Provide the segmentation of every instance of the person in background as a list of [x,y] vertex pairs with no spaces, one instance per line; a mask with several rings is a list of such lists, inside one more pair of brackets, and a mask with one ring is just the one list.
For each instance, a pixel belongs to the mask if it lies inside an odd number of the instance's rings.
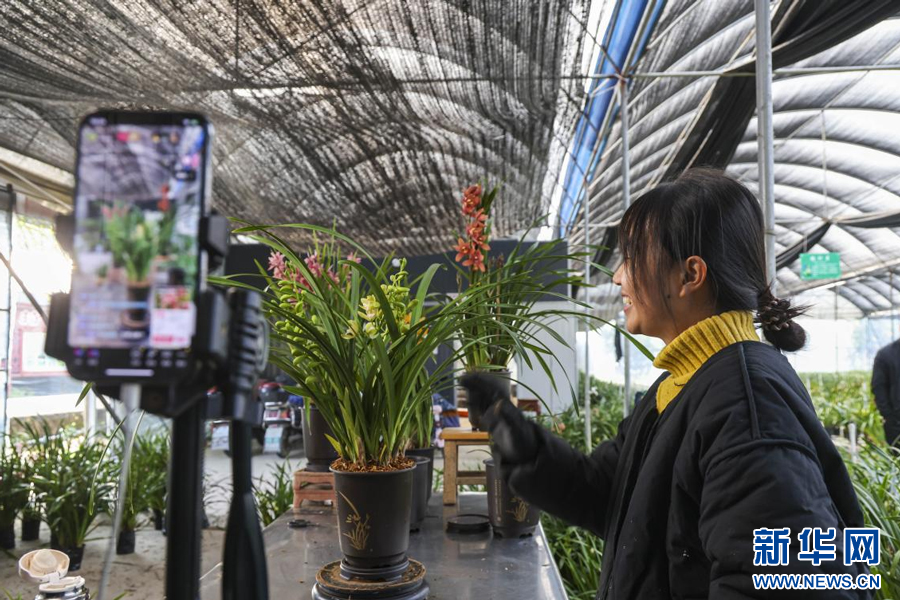
[[900,449],[900,339],[880,349],[874,360],[871,387],[876,406],[883,419],[885,438],[888,444]]
[[[516,494],[544,510],[605,539],[597,598],[601,600],[666,600],[673,598],[740,600],[751,598],[870,598],[871,592],[856,590],[758,590],[752,575],[778,574],[827,575],[853,580],[868,570],[864,563],[844,564],[843,529],[864,526],[862,511],[843,460],[817,417],[808,393],[782,352],[799,350],[805,343],[805,331],[793,320],[804,311],[773,295],[766,278],[763,219],[758,201],[744,185],[718,171],[693,170],[644,194],[625,212],[618,230],[623,261],[612,281],[621,288],[627,331],[660,338],[666,344],[653,363],[665,371],[619,427],[618,434],[586,455],[524,416],[508,400],[507,386],[486,373],[469,373],[460,382],[468,391],[470,410],[480,413],[482,427],[490,432],[502,475]],[[812,533],[819,529],[834,549],[833,557],[816,563],[800,556],[812,548]],[[761,343],[753,323],[758,324],[769,344]],[[852,559],[857,547],[850,545],[847,556]]]

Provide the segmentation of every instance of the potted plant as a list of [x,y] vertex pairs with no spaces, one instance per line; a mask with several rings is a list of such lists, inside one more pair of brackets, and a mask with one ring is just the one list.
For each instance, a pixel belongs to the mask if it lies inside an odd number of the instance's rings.
[[[610,323],[586,312],[587,305],[571,298],[570,287],[585,285],[581,270],[575,266],[590,260],[589,252],[571,252],[562,239],[538,243],[525,242],[530,227],[507,255],[490,255],[492,211],[501,188],[496,186],[486,192],[480,183],[466,188],[461,201],[465,232],[457,235],[455,266],[457,270],[460,294],[471,307],[471,313],[483,317],[468,319],[459,336],[465,370],[490,370],[511,381],[509,365],[516,355],[530,368],[538,363],[555,389],[556,385],[551,365],[559,360],[539,335],[545,335],[564,345],[566,341],[553,329],[553,322],[560,318],[572,318],[597,325]],[[537,308],[540,301],[566,302],[567,307]],[[623,332],[647,357],[653,357],[627,333]],[[592,265],[595,269],[613,275],[606,267]]]
[[[151,508],[151,497],[156,502],[161,494],[164,498],[167,472],[167,464],[159,464],[159,440],[166,440],[166,435],[135,435],[133,442],[130,468],[123,512],[115,552],[120,555],[132,554],[135,550],[136,534],[140,515]],[[124,456],[124,440],[117,436],[115,439],[118,458]],[[117,495],[122,491],[118,489],[110,500],[110,512],[113,513]],[[117,480],[119,474],[114,473]]]
[[44,418],[40,418],[35,421],[25,421],[22,425],[25,433],[25,437],[20,450],[24,467],[27,472],[27,476],[29,491],[29,500],[22,514],[22,541],[33,541],[39,538],[40,527],[43,520],[44,510],[43,498],[34,481],[36,475],[52,476],[52,455],[54,455],[54,448],[59,442],[58,437]]
[[[272,362],[298,383],[285,389],[313,402],[333,432],[328,438],[338,455],[331,468],[334,474],[343,572],[346,576],[390,578],[406,570],[413,468],[413,461],[404,455],[417,413],[423,404],[430,406],[435,379],[424,368],[437,346],[453,336],[465,311],[455,302],[425,310],[429,284],[439,265],[434,265],[411,285],[403,260],[386,259],[379,264],[364,249],[336,231],[311,225],[298,224],[286,226],[326,236],[324,243],[318,239],[303,259],[267,226],[253,226],[237,230],[269,245],[273,252],[269,266],[271,274],[261,270],[269,283],[263,306],[273,323]],[[344,259],[338,243],[355,250]],[[357,257],[359,252],[367,260],[365,267]]]
[[29,495],[29,489],[23,473],[23,464],[20,454],[6,442],[6,436],[1,436],[0,441],[0,549],[9,550],[15,547],[15,538],[14,527],[17,516],[27,506]]
[[155,530],[161,531],[163,527],[164,514],[166,509],[167,487],[170,447],[170,438],[167,431],[143,435],[136,438],[136,450],[142,457],[143,467],[138,474],[143,479],[144,493],[147,508],[153,512]]
[[51,530],[51,547],[67,554],[71,558],[70,571],[79,570],[83,556],[85,539],[90,531],[101,508],[106,506],[113,486],[111,471],[102,460],[104,445],[97,439],[65,431],[56,433],[52,442],[48,444],[45,468],[34,475],[35,487],[45,506],[45,518]]
[[40,528],[42,521],[42,506],[37,497],[33,484],[33,476],[37,469],[36,465],[33,461],[34,456],[25,449],[24,444],[21,444],[20,456],[22,466],[23,480],[27,489],[28,499],[26,505],[23,507],[21,515],[21,541],[34,541],[39,539]]
[[125,325],[138,329],[146,327],[148,323],[148,311],[151,286],[150,276],[151,268],[159,250],[159,233],[156,224],[143,218],[142,214],[135,211],[139,216],[124,246],[124,256],[127,279],[127,301],[137,306],[127,309],[125,316]]

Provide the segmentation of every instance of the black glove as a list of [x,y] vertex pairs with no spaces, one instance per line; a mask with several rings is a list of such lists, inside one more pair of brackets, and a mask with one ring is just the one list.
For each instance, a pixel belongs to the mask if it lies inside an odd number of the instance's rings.
[[503,463],[513,464],[531,461],[537,454],[540,444],[539,427],[528,419],[510,402],[508,380],[485,373],[469,373],[461,378],[460,383],[467,391],[470,415],[470,419],[474,415],[479,424],[480,428],[490,433],[492,447],[499,455]]
[[491,407],[502,400],[509,401],[509,381],[485,372],[466,373],[460,380],[460,385],[466,389],[469,412],[469,418],[474,427],[484,430],[489,431],[489,424],[482,421],[483,416],[487,414]]

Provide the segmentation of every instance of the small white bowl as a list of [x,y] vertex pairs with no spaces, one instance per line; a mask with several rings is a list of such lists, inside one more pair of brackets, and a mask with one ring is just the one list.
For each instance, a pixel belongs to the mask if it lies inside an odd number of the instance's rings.
[[66,576],[70,562],[69,557],[64,553],[56,550],[44,549],[38,549],[27,553],[21,557],[18,564],[20,577],[27,581],[40,584],[57,582]]

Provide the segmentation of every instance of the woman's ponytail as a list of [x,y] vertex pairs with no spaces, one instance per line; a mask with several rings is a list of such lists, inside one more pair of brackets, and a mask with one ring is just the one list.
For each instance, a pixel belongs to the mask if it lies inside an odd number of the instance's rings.
[[808,307],[792,307],[790,300],[776,298],[768,288],[759,294],[758,298],[757,321],[761,326],[764,336],[772,345],[781,350],[791,352],[799,350],[805,345],[807,337],[804,329],[794,321],[796,317],[804,313]]

